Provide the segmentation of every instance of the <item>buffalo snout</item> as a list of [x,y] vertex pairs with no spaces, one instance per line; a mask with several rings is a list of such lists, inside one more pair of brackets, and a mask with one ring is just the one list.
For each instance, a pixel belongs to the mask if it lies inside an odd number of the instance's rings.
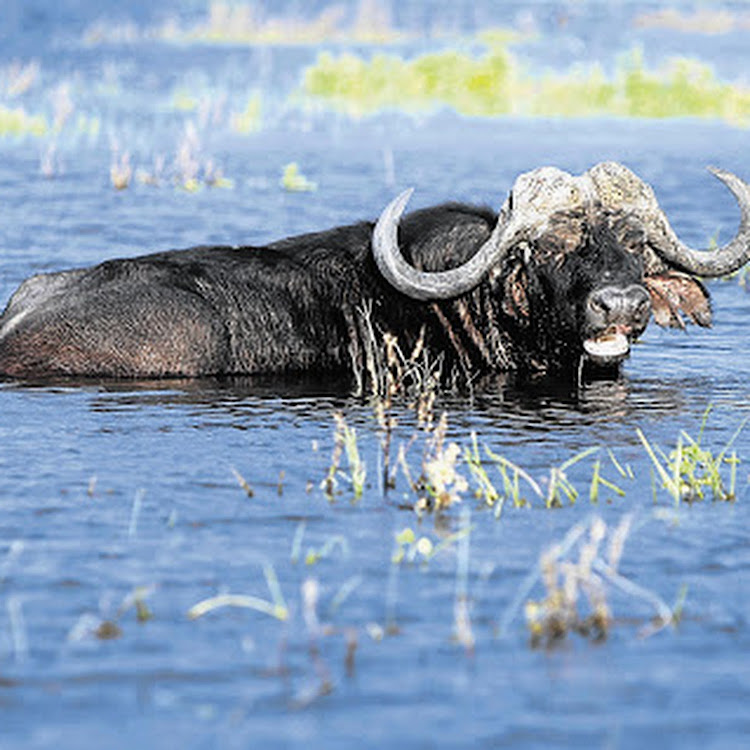
[[632,284],[625,287],[611,285],[600,288],[590,294],[587,307],[587,316],[590,327],[594,329],[604,329],[611,326],[621,326],[625,330],[633,330],[637,335],[644,330],[649,320],[651,312],[651,299],[649,293],[642,285]]
[[584,352],[590,360],[598,364],[611,364],[624,358],[629,354],[631,342],[637,338],[645,329],[651,316],[651,299],[647,290],[641,284],[631,284],[626,286],[610,285],[599,288],[590,293],[585,306],[585,338],[583,344]]

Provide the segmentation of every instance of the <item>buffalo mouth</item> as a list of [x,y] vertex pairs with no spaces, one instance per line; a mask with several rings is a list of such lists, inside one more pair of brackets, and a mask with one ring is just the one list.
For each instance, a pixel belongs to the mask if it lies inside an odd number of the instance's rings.
[[616,365],[629,355],[631,344],[631,336],[620,327],[612,326],[587,338],[583,342],[583,348],[586,359],[595,365],[604,366]]

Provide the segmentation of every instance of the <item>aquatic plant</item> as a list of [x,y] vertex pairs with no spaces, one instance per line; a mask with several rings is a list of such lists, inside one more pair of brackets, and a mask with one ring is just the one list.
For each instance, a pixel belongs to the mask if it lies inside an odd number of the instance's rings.
[[[537,478],[513,461],[485,446],[483,458],[476,432],[471,432],[469,446],[448,440],[448,415],[444,411],[437,422],[422,423],[407,439],[400,442],[396,461],[391,470],[389,458],[399,421],[393,410],[393,401],[379,398],[374,400],[376,418],[380,428],[381,458],[385,458],[383,493],[395,487],[398,469],[406,481],[407,491],[401,496],[417,498],[404,504],[418,512],[444,512],[467,497],[472,497],[485,507],[492,508],[499,519],[508,500],[516,508],[529,506],[535,498],[549,509],[576,503],[582,494],[581,486],[569,476],[571,468],[594,456],[584,494],[592,505],[627,498],[629,491],[627,485],[637,479],[631,464],[620,462],[611,448],[606,448],[606,456],[599,455],[604,449],[599,446],[591,446],[552,466]],[[701,444],[710,408],[704,415],[697,440],[683,430],[679,434],[676,448],[667,454],[651,444],[640,429],[636,431],[662,485],[674,499],[692,501],[704,499],[709,493],[715,500],[732,500],[736,499],[738,455],[730,449],[750,418],[744,420],[717,455]],[[342,414],[337,414],[333,453],[329,469],[321,487],[330,500],[338,493],[337,479],[343,477],[353,486],[355,499],[359,499],[363,493],[364,470],[355,433],[347,426]],[[422,439],[419,469],[415,471],[407,456]],[[347,453],[352,475],[341,472],[340,465],[348,444]],[[399,558],[416,553],[407,551],[416,540],[411,539],[400,546]],[[487,461],[499,472],[499,482],[489,476]],[[415,402],[405,402],[407,409],[417,409]],[[469,473],[465,477],[462,467]]]
[[225,607],[234,607],[250,609],[266,614],[280,620],[285,620],[288,616],[287,610],[266,600],[250,595],[222,594],[202,600],[191,607],[188,613],[189,619],[196,619],[203,616],[209,612]]
[[209,187],[214,188],[230,189],[234,187],[234,181],[224,176],[223,169],[215,164],[212,159],[207,159],[204,164],[203,169],[203,184]]
[[[500,515],[504,502],[509,498],[515,507],[522,507],[528,505],[528,500],[521,493],[520,482],[522,478],[525,484],[548,508],[561,507],[565,498],[571,504],[575,502],[579,496],[579,492],[568,478],[567,471],[577,463],[599,451],[599,447],[593,446],[583,450],[558,465],[550,467],[548,476],[540,481],[535,480],[531,475],[513,462],[485,447],[488,458],[496,464],[503,481],[503,494],[499,493],[486,476],[486,472],[481,465],[478,449],[474,443],[473,450],[467,456],[474,475],[479,480],[481,496],[491,505],[496,506],[496,517]],[[600,467],[595,464],[594,473],[597,482],[606,485],[611,484],[600,477]],[[599,496],[596,492],[592,500]],[[546,490],[542,488],[546,483]]]
[[110,166],[110,180],[113,187],[118,190],[123,190],[129,187],[133,173],[132,166],[130,162],[130,156],[128,152],[119,154],[115,151],[112,158],[112,162]]
[[234,607],[250,609],[263,613],[282,621],[286,620],[289,616],[289,610],[284,599],[275,570],[269,561],[262,564],[264,577],[271,596],[270,600],[260,598],[253,595],[237,594],[222,594],[204,599],[198,602],[189,609],[187,615],[189,619],[194,620],[218,609],[226,607]]
[[[11,106],[0,101],[0,137],[43,137],[48,135],[51,129],[48,119],[43,115],[35,114],[29,114],[22,105]],[[38,83],[40,68],[38,62],[33,61],[26,64],[16,62],[0,69],[0,94],[4,99],[15,100],[23,95]],[[57,101],[53,93],[53,104]],[[59,124],[55,119],[55,127]]]
[[350,553],[347,538],[340,534],[331,536],[318,548],[311,547],[307,550],[304,561],[306,565],[310,566],[314,565],[320,561],[329,557],[334,550],[338,548],[344,558],[348,557]]
[[[403,387],[403,358],[398,347],[397,338],[389,333],[385,333],[383,339],[385,354],[385,368],[382,375],[371,376],[371,386],[373,393],[375,415],[381,430],[381,445],[383,460],[383,484],[386,491],[395,485],[395,480],[390,471],[392,436],[398,424],[398,420],[394,413],[394,399]],[[366,327],[371,348],[374,341],[371,319],[368,314]],[[371,356],[369,360],[374,370],[375,359]],[[363,388],[360,382],[359,389]]]
[[[626,493],[623,489],[603,477],[601,471],[601,460],[597,459],[594,463],[594,466],[589,491],[589,499],[591,503],[597,503],[599,499],[601,488],[608,489],[619,497],[624,497]],[[612,455],[613,463],[618,464]]]
[[196,192],[200,187],[199,175],[200,171],[199,153],[200,149],[200,142],[197,129],[193,122],[187,122],[184,129],[182,138],[178,145],[174,163],[174,181],[177,186],[189,192]]
[[10,629],[10,636],[13,648],[14,658],[16,662],[21,662],[25,660],[28,654],[29,649],[28,634],[23,612],[21,600],[15,596],[8,596],[6,604]]
[[22,96],[35,86],[38,82],[40,77],[41,67],[38,61],[33,60],[26,63],[15,61],[0,69],[0,92],[9,98],[14,98]]
[[[669,624],[675,624],[681,611],[682,602],[672,610],[658,595],[623,576],[617,570],[633,520],[627,515],[613,530],[599,517],[573,527],[561,542],[552,545],[541,554],[538,567],[525,582],[503,620],[503,628],[512,620],[521,600],[525,600],[524,610],[532,647],[551,648],[565,640],[569,634],[576,633],[594,642],[606,639],[614,622],[611,605],[608,598],[609,590],[615,588],[632,598],[647,602],[655,609],[655,617],[640,630],[641,637],[651,635]],[[526,599],[530,590],[541,578],[546,592],[542,599]]]
[[[429,434],[433,431],[434,409],[438,386],[441,381],[442,357],[432,358],[425,347],[425,328],[423,327],[408,357],[401,349],[397,337],[388,332],[376,331],[372,322],[371,305],[366,305],[356,311],[356,322],[352,320],[352,326],[356,325],[361,337],[362,351],[354,351],[352,355],[362,361],[355,370],[356,378],[355,394],[361,395],[369,391],[374,414],[380,430],[380,440],[383,489],[387,491],[395,487],[396,474],[400,465],[410,486],[416,490],[418,484],[423,487],[423,483],[412,480],[410,471],[405,460],[406,447],[402,444],[399,448],[399,458],[394,466],[391,459],[393,436],[399,422],[395,407],[397,402],[416,415],[417,429]],[[415,432],[408,443],[413,443],[417,436]]]
[[76,642],[92,638],[100,640],[112,640],[120,638],[123,633],[122,619],[131,610],[135,610],[136,620],[140,625],[152,620],[153,615],[145,600],[157,589],[152,585],[148,586],[137,586],[124,597],[114,613],[110,616],[95,615],[89,612],[80,616],[75,624],[70,630],[67,638],[69,642]]
[[[498,506],[497,515],[499,516],[502,511],[502,507],[505,497],[500,494],[490,479],[486,470],[482,463],[478,445],[476,432],[471,431],[471,447],[464,448],[464,459],[477,486],[474,495],[477,499],[482,500],[487,506]],[[518,476],[516,473],[516,480]]]
[[[354,671],[354,661],[358,643],[358,628],[352,627],[337,629],[321,619],[319,609],[321,586],[316,578],[308,577],[301,584],[301,610],[308,637],[308,647],[307,651],[313,673],[312,683],[297,691],[291,703],[297,708],[308,706],[314,701],[333,692],[335,685],[328,662],[324,658],[319,644],[324,637],[343,633],[346,649],[344,659],[344,665],[347,675],[352,675]],[[334,596],[328,612],[332,614],[359,584],[359,577],[355,576],[348,579]]]
[[130,186],[134,173],[138,184],[154,187],[170,184],[180,190],[189,193],[196,193],[205,187],[216,188],[233,188],[234,182],[224,176],[223,171],[213,160],[203,155],[198,130],[194,123],[189,121],[185,125],[182,136],[173,159],[168,165],[164,155],[160,154],[154,157],[151,168],[141,167],[134,169],[128,152],[120,154],[116,142],[113,148],[113,160],[110,170],[110,179],[115,188],[122,190]]
[[70,83],[64,81],[56,86],[50,93],[49,97],[51,101],[53,110],[53,128],[54,132],[59,133],[69,120],[75,110],[75,106],[72,99]]
[[[539,557],[540,574],[546,590],[546,596],[539,600],[528,600],[525,605],[525,615],[530,634],[532,646],[551,646],[565,638],[569,632],[577,632],[594,640],[606,639],[611,620],[611,615],[601,578],[593,570],[592,565],[599,553],[599,549],[607,530],[606,524],[600,519],[594,519],[587,530],[585,526],[577,526],[560,545],[553,545]],[[569,548],[580,541],[578,560],[568,561]],[[580,610],[579,599],[582,592],[588,600],[589,613],[584,615]]]
[[306,521],[300,521],[297,526],[292,541],[290,556],[290,560],[293,565],[296,565],[299,561],[301,555],[302,543],[306,529]]
[[569,459],[563,462],[558,466],[554,466],[550,468],[545,503],[548,508],[555,507],[561,507],[563,504],[563,496],[571,503],[575,502],[579,496],[578,492],[570,481],[567,476],[567,470],[583,459],[599,451],[598,447],[594,446],[581,451]]
[[[676,447],[667,454],[648,440],[640,427],[636,431],[638,436],[648,455],[651,460],[662,487],[668,491],[676,504],[682,501],[691,502],[703,500],[709,493],[713,500],[730,501],[736,500],[736,471],[739,460],[735,451],[729,454],[729,450],[747,423],[750,417],[744,419],[718,454],[714,453],[702,445],[702,439],[708,417],[712,408],[710,405],[704,414],[697,440],[683,430],[678,435]],[[730,475],[727,481],[722,475],[722,469],[728,465]]]
[[425,345],[426,326],[422,326],[410,353],[403,352],[397,337],[388,332],[375,331],[372,321],[372,302],[357,310],[358,326],[361,330],[363,350],[362,355],[364,372],[357,371],[356,393],[363,394],[368,390],[375,402],[376,414],[382,405],[388,412],[395,398],[400,396],[411,410],[415,411],[419,426],[430,426],[434,417],[433,409],[437,390],[442,378],[443,356],[433,357]]
[[463,646],[467,654],[473,655],[475,645],[475,636],[471,625],[470,600],[468,588],[471,523],[470,511],[468,508],[462,508],[457,535],[458,541],[454,603],[454,623],[453,634],[456,641]]
[[50,129],[47,121],[45,117],[41,115],[29,115],[23,107],[10,107],[0,104],[0,137],[8,137],[29,136],[42,137],[48,134]]
[[[334,499],[338,482],[337,477],[343,478],[351,485],[355,502],[359,500],[363,493],[366,476],[366,470],[365,465],[360,456],[357,441],[356,429],[349,427],[342,413],[337,411],[333,416],[336,426],[334,437],[334,447],[330,465],[325,479],[320,483],[329,501]],[[348,475],[340,469],[341,458],[346,455],[349,471]]]
[[128,529],[128,537],[132,538],[136,536],[137,532],[138,523],[143,505],[143,500],[146,492],[142,489],[138,489],[134,495],[133,503],[131,507],[131,512]]
[[58,175],[62,172],[62,165],[57,150],[57,144],[54,142],[50,142],[40,155],[39,164],[39,171],[46,179],[51,179]]
[[254,497],[254,491],[251,486],[244,477],[238,470],[231,466],[231,471],[233,475],[244,492],[248,498]]
[[155,586],[137,586],[124,598],[118,610],[117,617],[120,618],[131,609],[135,610],[137,622],[144,623],[152,619],[153,615],[147,603],[147,598],[153,594],[156,588]]
[[[499,517],[506,499],[511,499],[515,507],[525,507],[528,503],[525,496],[521,494],[520,479],[524,480],[534,494],[540,498],[544,498],[544,494],[538,483],[524,470],[503,456],[493,453],[489,448],[485,448],[487,455],[496,465],[503,481],[503,494],[498,496],[496,504],[496,517]],[[474,461],[479,461],[479,457],[475,454]]]
[[139,167],[136,171],[136,178],[140,184],[158,187],[162,184],[165,176],[165,168],[166,160],[164,156],[160,154],[154,157],[153,166],[149,169]]
[[460,501],[469,486],[464,476],[457,471],[457,465],[462,453],[460,446],[455,442],[446,442],[448,424],[447,413],[443,412],[437,426],[428,435],[426,447],[422,462],[422,474],[417,486],[420,488],[420,496],[415,506],[416,511],[441,511]]
[[283,169],[280,184],[283,189],[289,192],[311,192],[317,190],[317,183],[308,179],[300,170],[297,162],[292,162],[285,165]]
[[262,114],[261,99],[258,93],[249,98],[245,109],[241,112],[233,114],[230,121],[232,130],[238,133],[245,135],[256,133],[262,129]]
[[180,112],[192,112],[196,110],[199,104],[199,98],[184,89],[180,88],[173,93],[171,105],[174,109]]
[[422,558],[428,558],[433,552],[434,546],[429,537],[423,535],[418,537],[411,527],[406,527],[399,532],[395,534],[395,542],[396,546],[391,558],[392,564],[399,564],[403,562],[413,563],[418,556]]

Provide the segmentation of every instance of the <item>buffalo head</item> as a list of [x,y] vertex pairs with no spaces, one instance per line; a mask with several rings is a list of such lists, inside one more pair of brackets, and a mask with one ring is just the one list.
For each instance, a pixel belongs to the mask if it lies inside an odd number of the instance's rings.
[[733,193],[741,209],[740,229],[729,243],[712,251],[696,251],[678,240],[650,187],[623,165],[605,161],[577,177],[550,166],[519,175],[489,237],[467,263],[447,271],[427,272],[408,265],[398,247],[398,224],[412,190],[403,192],[383,211],[373,233],[373,255],[382,274],[393,287],[412,298],[423,300],[446,300],[466,294],[488,282],[509,329],[515,331],[514,342],[528,368],[545,371],[583,366],[616,367],[629,353],[631,343],[644,331],[652,315],[659,325],[684,327],[684,316],[699,325],[710,326],[711,313],[706,290],[696,277],[720,277],[741,268],[750,258],[750,187],[733,174],[716,169],[711,170]]

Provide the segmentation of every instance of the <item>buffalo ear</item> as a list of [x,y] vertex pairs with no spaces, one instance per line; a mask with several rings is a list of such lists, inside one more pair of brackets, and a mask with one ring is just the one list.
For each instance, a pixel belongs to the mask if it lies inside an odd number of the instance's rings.
[[510,271],[505,278],[502,306],[503,311],[511,317],[523,320],[527,320],[530,316],[529,305],[527,294],[528,278],[522,263],[517,263]]
[[664,273],[648,276],[644,280],[651,297],[654,320],[661,326],[685,329],[685,322],[681,313],[687,316],[689,320],[703,327],[710,327],[712,320],[712,316],[708,292],[700,282],[690,276],[674,271],[669,271]]

